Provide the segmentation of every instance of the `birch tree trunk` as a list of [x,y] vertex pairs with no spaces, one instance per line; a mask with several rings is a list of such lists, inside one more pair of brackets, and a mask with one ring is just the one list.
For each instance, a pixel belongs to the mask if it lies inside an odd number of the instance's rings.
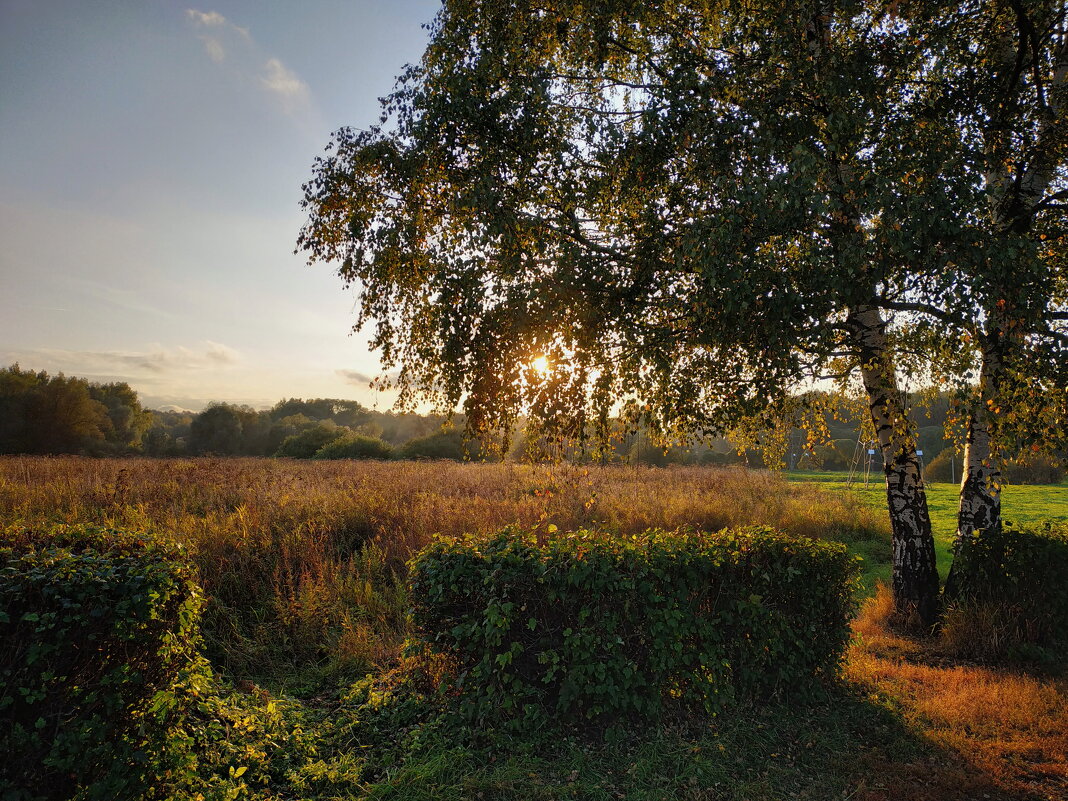
[[[1023,153],[1012,134],[1014,118],[1003,116],[1016,108],[1016,103],[999,101],[984,132],[986,164],[983,175],[988,191],[990,219],[994,238],[1028,237],[1043,199],[1064,159],[1066,109],[1068,101],[1068,40],[1063,31],[1051,41],[1052,66],[1044,97],[1028,98],[1020,62],[1027,33],[1021,26],[1024,19],[1014,12],[1013,23],[1005,25],[990,47],[990,61],[997,75],[1008,76],[1003,95],[1034,106],[1036,127],[1030,153]],[[1007,302],[1014,288],[1015,271],[1004,271],[998,278],[1004,294],[989,309],[981,340],[981,360],[978,400],[970,411],[961,486],[953,564],[946,579],[946,599],[959,597],[967,571],[960,558],[980,532],[1002,528],[1000,487],[1001,465],[995,422],[1005,400],[1002,396],[1008,353],[1021,333],[1011,325],[1012,304]]]
[[871,418],[883,458],[887,497],[892,531],[893,564],[892,583],[896,622],[907,627],[928,629],[936,623],[940,611],[939,584],[931,522],[916,449],[916,434],[907,416],[888,351],[884,322],[878,309],[865,306],[854,308],[847,317],[847,325],[860,358],[861,375],[868,398]]
[[[853,307],[846,317],[851,347],[859,357],[862,380],[868,397],[871,418],[883,457],[893,554],[892,583],[896,624],[912,628],[928,629],[936,623],[940,610],[939,585],[930,517],[916,453],[916,435],[908,419],[901,396],[880,310],[871,305]],[[868,272],[865,260],[869,251],[863,236],[862,211],[854,204],[856,181],[850,159],[840,157],[835,142],[827,141],[827,187],[838,202],[831,214],[831,232],[836,256],[844,265],[851,262],[858,280],[864,281]],[[833,74],[833,66],[822,63],[830,48],[834,5],[827,2],[808,19],[805,34],[808,50],[815,62],[819,95],[828,76]]]
[[995,442],[994,419],[999,411],[997,381],[1003,369],[997,343],[987,340],[982,350],[982,362],[978,400],[972,408],[969,418],[959,499],[958,517],[953,562],[948,574],[945,589],[946,600],[952,600],[961,596],[968,574],[965,555],[974,538],[982,532],[1000,530],[1002,524],[1000,487],[1001,471],[1001,458]]

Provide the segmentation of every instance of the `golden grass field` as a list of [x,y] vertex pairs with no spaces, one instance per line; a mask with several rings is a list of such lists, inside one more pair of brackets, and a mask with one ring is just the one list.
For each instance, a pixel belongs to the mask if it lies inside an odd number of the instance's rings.
[[[406,629],[405,562],[433,537],[495,530],[512,523],[543,530],[599,526],[622,532],[689,526],[706,529],[764,523],[794,534],[840,540],[865,557],[867,574],[883,573],[889,557],[889,528],[883,511],[857,494],[741,469],[597,467],[395,462],[301,462],[261,459],[193,459],[179,460],[0,457],[0,521],[9,526],[46,522],[89,522],[156,532],[187,545],[209,599],[204,629],[210,657],[231,678],[313,698],[325,683],[394,666]],[[934,640],[911,639],[889,632],[883,624],[889,597],[884,589],[868,600],[857,622],[843,677],[849,692],[886,711],[909,736],[931,746],[941,757],[896,756],[893,748],[864,751],[864,767],[873,779],[853,782],[852,799],[1068,798],[1068,686],[1061,666],[1047,666],[1045,672],[993,667],[956,659]],[[754,797],[792,797],[784,791]]]

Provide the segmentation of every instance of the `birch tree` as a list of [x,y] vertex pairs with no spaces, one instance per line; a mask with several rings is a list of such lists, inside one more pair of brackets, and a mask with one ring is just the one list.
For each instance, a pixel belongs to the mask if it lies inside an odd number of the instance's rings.
[[912,430],[898,383],[894,314],[929,315],[931,289],[951,286],[960,269],[953,259],[963,224],[930,209],[959,207],[976,189],[933,70],[949,52],[953,6],[933,4],[907,18],[886,3],[736,2],[603,3],[449,0],[432,27],[429,49],[384,101],[380,126],[338,131],[304,191],[309,219],[297,245],[361,288],[357,326],[371,324],[386,367],[397,367],[401,403],[426,398],[447,409],[462,401],[472,426],[507,425],[521,413],[538,416],[575,435],[604,429],[619,405],[636,411],[658,429],[719,433],[746,415],[773,408],[829,371],[860,376],[883,457],[893,540],[893,587],[898,619],[929,627],[938,615],[938,581],[930,521]]
[[[959,96],[974,99],[962,109],[962,130],[971,137],[981,165],[985,204],[977,213],[985,258],[971,277],[980,314],[973,329],[979,367],[974,399],[969,412],[956,544],[956,555],[977,532],[1001,528],[1000,463],[1007,444],[1060,447],[1063,460],[1064,394],[1068,355],[1064,287],[1064,200],[1068,199],[1068,116],[1068,43],[1064,2],[1038,2],[990,2],[968,9],[966,51],[960,54],[957,65],[965,90]],[[1061,437],[1040,423],[1042,412],[1060,422]],[[960,589],[955,570],[946,589],[952,595]]]

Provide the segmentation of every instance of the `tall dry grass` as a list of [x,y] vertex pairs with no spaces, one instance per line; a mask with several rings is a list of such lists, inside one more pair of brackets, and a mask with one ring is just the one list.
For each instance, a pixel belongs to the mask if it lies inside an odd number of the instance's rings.
[[810,486],[790,484],[767,472],[705,467],[649,468],[395,462],[302,462],[266,459],[102,460],[74,457],[0,457],[0,520],[7,523],[92,522],[159,533],[188,545],[210,599],[206,632],[215,659],[237,675],[292,674],[295,662],[328,672],[343,669],[362,670],[392,657],[405,631],[404,563],[434,536],[491,532],[509,524],[566,530],[595,526],[630,534],[652,527],[717,529],[734,525],[767,524],[793,534],[849,540],[887,537],[884,517],[849,495],[832,495]]

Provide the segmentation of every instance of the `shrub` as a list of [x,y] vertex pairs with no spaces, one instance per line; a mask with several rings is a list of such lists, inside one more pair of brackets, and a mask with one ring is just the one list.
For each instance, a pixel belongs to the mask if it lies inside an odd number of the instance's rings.
[[948,447],[939,453],[924,466],[924,479],[929,482],[950,483],[960,480],[961,476],[961,458],[952,447]]
[[0,728],[0,785],[7,785],[4,799],[130,798],[148,791],[166,769],[162,762],[168,726],[182,711],[171,687],[196,661],[196,623],[201,600],[178,546],[153,541],[134,534],[94,527],[60,527],[49,530],[7,529],[0,538],[0,715],[6,723]]
[[411,566],[413,621],[418,636],[455,665],[455,684],[463,692],[465,713],[477,719],[492,717],[499,710],[519,721],[536,722],[549,715],[592,719],[632,714],[656,714],[670,698],[716,711],[733,698],[808,693],[816,676],[834,674],[848,639],[856,565],[840,544],[789,537],[765,528],[724,530],[718,534],[653,531],[630,537],[588,531],[556,536],[541,544],[511,528],[489,539],[437,540],[415,558]]
[[958,597],[948,604],[942,629],[943,643],[959,655],[983,659],[1029,658],[1039,649],[1061,646],[1068,640],[1068,557],[1068,527],[1019,528],[1009,524],[1001,530],[984,531],[967,541],[957,557],[962,576]]
[[476,441],[465,441],[463,431],[458,428],[453,428],[409,440],[400,448],[399,455],[401,459],[445,459],[459,461],[480,458],[481,450]]
[[816,446],[813,452],[813,463],[817,469],[826,470],[849,470],[851,453],[845,451],[836,443]]
[[356,434],[351,434],[333,440],[316,451],[313,458],[320,459],[388,459],[392,454],[392,448],[389,444],[379,438]]
[[1046,455],[1038,453],[1025,453],[1015,459],[1007,460],[1004,465],[1002,473],[1006,481],[1011,484],[1060,484],[1065,476],[1064,466]]
[[333,422],[318,424],[299,433],[286,437],[274,455],[281,457],[307,459],[311,458],[324,446],[350,433],[349,429],[337,427]]

